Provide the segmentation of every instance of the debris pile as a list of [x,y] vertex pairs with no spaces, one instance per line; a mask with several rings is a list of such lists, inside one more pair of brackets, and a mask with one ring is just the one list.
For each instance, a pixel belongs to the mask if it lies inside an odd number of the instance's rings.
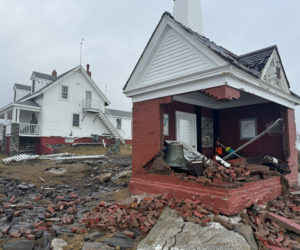
[[299,243],[300,229],[300,194],[299,192],[294,195],[291,194],[279,197],[276,199],[268,203],[266,208],[256,205],[249,209],[245,212],[241,213],[243,223],[251,226],[255,232],[255,236],[258,243],[261,249],[265,248],[269,248],[275,247],[280,248],[299,249],[300,245]]
[[[109,231],[113,233],[121,230],[125,230],[128,228],[138,228],[142,233],[146,233],[155,225],[161,214],[165,206],[167,206],[175,210],[183,217],[185,221],[199,224],[206,227],[208,223],[212,221],[213,213],[218,214],[218,212],[208,205],[204,205],[199,201],[192,201],[187,199],[183,200],[175,199],[174,198],[170,199],[168,195],[168,194],[151,197],[147,196],[140,201],[136,198],[131,202],[127,203],[119,203],[115,202],[111,204],[107,204],[106,202],[102,201],[97,205],[93,211],[85,215],[85,216],[80,223],[85,225],[88,229],[97,229],[101,231]],[[74,231],[80,232],[83,230],[78,228],[73,228]],[[128,234],[129,237],[133,236],[132,234]]]

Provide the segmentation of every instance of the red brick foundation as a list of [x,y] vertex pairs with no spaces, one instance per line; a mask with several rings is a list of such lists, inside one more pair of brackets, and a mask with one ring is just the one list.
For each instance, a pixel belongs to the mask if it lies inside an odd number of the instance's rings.
[[208,187],[198,183],[192,182],[187,182],[180,180],[174,176],[149,175],[142,175],[132,178],[129,188],[132,193],[141,194],[156,194],[167,193],[172,197],[181,199],[186,198],[193,200],[198,200],[213,207],[221,213],[227,215],[233,215],[254,204],[263,204],[270,200],[271,200],[282,194],[282,188],[280,182],[280,177],[276,177],[266,180],[250,183],[246,183],[243,187],[234,189],[227,190]]

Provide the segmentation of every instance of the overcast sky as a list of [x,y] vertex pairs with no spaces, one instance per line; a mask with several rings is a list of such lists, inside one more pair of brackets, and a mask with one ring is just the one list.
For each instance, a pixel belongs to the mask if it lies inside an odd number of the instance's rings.
[[[131,110],[131,100],[122,95],[122,89],[164,11],[172,12],[173,0],[42,0],[0,0],[0,107],[12,101],[14,83],[30,84],[30,77],[33,70],[50,74],[54,68],[60,74],[74,67],[79,65],[80,40],[84,37],[83,52],[83,65],[90,64],[93,78],[104,92],[107,84],[107,96],[112,103],[110,107],[125,110]],[[300,54],[300,0],[253,0],[249,1],[233,0],[202,0],[205,35],[217,43],[237,54],[245,53],[272,45],[277,44],[292,90],[300,95],[300,67],[298,62]],[[297,124],[300,131],[300,107],[297,111]]]

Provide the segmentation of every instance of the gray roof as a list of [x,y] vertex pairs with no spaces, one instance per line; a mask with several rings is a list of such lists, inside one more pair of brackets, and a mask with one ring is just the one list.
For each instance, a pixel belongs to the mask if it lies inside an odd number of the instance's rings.
[[[160,21],[152,35],[146,47],[147,48],[153,36],[162,20],[165,16],[169,16],[175,23],[190,34],[200,42],[204,44],[225,60],[237,67],[257,78],[261,77],[261,73],[268,60],[272,53],[276,49],[277,51],[277,46],[272,46],[243,55],[239,56],[228,50],[218,45],[204,36],[196,32],[177,21],[174,18],[169,12],[165,12],[162,17]],[[133,73],[134,72],[146,49],[145,49],[128,80],[123,89],[124,91]]]
[[262,72],[263,69],[273,52],[276,48],[276,46],[272,46],[267,48],[256,51],[242,55],[238,57],[238,61],[248,68],[253,69],[259,72]]
[[39,105],[33,101],[29,100],[27,101],[18,101],[14,103],[27,106],[37,107],[40,107],[40,105]]
[[31,86],[27,85],[26,85],[15,83],[14,88],[19,89],[30,91],[31,91]]
[[105,111],[106,114],[109,115],[113,116],[120,117],[132,118],[132,112],[125,111],[119,110],[110,109],[106,108]]
[[47,74],[34,71],[33,71],[32,75],[33,74],[37,77],[44,79],[51,80],[51,81],[55,81],[58,77],[51,75]]

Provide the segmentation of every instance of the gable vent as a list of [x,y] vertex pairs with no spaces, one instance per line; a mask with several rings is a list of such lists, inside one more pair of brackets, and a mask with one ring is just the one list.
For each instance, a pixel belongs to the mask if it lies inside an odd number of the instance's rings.
[[202,19],[201,2],[200,0],[174,0],[174,8],[173,13],[175,20],[176,20],[194,31],[202,35],[203,35],[203,23]]

